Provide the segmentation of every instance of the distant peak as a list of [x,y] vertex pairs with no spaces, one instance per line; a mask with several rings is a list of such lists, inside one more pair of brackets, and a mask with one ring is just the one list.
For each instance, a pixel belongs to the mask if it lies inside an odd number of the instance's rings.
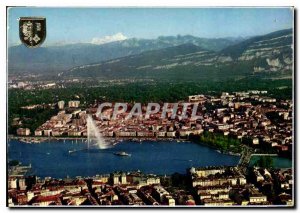
[[120,32],[113,35],[110,35],[102,37],[94,37],[91,41],[90,43],[99,45],[112,42],[117,41],[122,41],[127,39],[127,37]]

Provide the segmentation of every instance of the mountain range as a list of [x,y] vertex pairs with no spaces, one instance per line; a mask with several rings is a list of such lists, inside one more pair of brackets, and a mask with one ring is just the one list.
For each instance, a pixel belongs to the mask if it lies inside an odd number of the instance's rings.
[[240,77],[257,73],[291,74],[293,63],[293,31],[290,29],[279,31],[265,35],[253,37],[227,47],[217,52],[192,43],[187,43],[176,46],[150,51],[146,51],[142,53],[106,61],[99,63],[83,65],[73,68],[63,73],[63,76],[82,77],[123,78],[129,77],[132,78],[172,78],[203,79],[218,79],[230,77]]
[[130,39],[100,45],[88,44],[77,44],[30,49],[21,45],[8,48],[8,63],[9,73],[46,73],[50,71],[57,74],[61,77],[93,77],[110,79],[115,78],[127,78],[186,79],[222,79],[232,77],[241,77],[258,73],[291,74],[293,66],[293,29],[286,29],[264,35],[256,36],[247,39],[239,38],[228,38],[212,39],[200,38],[192,36],[174,36],[160,37],[151,40],[143,39]]
[[80,65],[100,62],[126,56],[138,54],[147,51],[161,49],[184,44],[190,43],[209,50],[215,51],[219,51],[244,39],[240,37],[236,38],[223,38],[215,39],[201,38],[189,35],[183,36],[177,35],[179,36],[161,36],[156,39],[141,39],[133,38],[120,41],[112,42],[100,45],[88,43],[69,44],[67,45],[32,48],[28,48],[23,45],[13,46],[8,48],[8,61],[9,73],[44,73],[49,71],[54,72],[64,71]]

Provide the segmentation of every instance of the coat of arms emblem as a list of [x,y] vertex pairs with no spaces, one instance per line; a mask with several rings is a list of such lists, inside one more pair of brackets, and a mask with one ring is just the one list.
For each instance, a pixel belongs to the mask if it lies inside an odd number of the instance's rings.
[[28,47],[37,47],[41,45],[45,39],[46,35],[46,19],[42,17],[21,17],[19,21],[19,32],[20,38],[23,44]]

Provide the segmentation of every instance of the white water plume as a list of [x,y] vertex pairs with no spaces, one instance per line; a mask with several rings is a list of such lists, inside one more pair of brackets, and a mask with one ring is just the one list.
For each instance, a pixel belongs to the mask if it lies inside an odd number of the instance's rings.
[[99,149],[106,149],[111,147],[112,145],[109,141],[105,140],[101,135],[97,126],[91,115],[88,115],[87,120],[87,143],[88,149],[94,148]]

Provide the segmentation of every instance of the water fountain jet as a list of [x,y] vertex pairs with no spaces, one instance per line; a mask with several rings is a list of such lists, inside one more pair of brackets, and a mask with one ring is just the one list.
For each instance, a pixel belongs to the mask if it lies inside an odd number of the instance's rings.
[[113,145],[109,141],[104,139],[101,135],[97,126],[91,115],[88,115],[87,118],[87,149],[95,148],[98,149],[106,149],[111,147]]

